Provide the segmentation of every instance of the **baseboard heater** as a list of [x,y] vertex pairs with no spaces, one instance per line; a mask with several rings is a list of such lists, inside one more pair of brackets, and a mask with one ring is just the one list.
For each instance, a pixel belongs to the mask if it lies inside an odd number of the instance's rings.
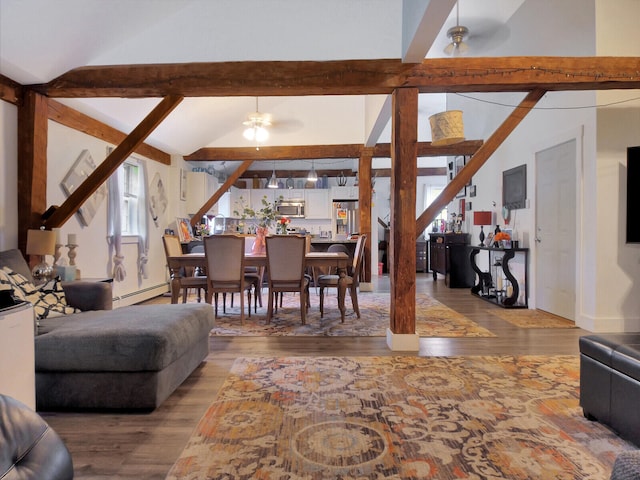
[[169,283],[163,283],[152,286],[146,287],[146,288],[123,294],[118,296],[114,296],[112,300],[114,303],[118,303],[122,302],[127,303],[126,300],[131,299],[134,297],[143,297],[143,299],[151,298],[152,295],[144,295],[154,292],[158,295],[162,294],[169,290]]

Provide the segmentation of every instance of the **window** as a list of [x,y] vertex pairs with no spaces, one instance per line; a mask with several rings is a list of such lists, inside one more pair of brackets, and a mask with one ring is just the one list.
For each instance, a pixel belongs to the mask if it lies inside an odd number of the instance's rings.
[[[444,186],[436,185],[425,185],[424,206],[424,210],[443,192]],[[439,227],[441,220],[447,221],[447,207],[445,206],[441,211],[432,224],[426,228],[424,233],[425,235],[432,231],[435,224]]]
[[120,191],[122,192],[122,196],[120,205],[121,209],[121,233],[124,235],[138,235],[138,204],[140,193],[140,167],[137,161],[127,160],[120,168],[122,174],[118,176],[121,180]]

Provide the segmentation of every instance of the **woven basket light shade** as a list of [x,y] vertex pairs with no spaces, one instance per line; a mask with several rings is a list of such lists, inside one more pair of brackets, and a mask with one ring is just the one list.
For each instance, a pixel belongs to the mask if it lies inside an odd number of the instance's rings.
[[462,113],[460,110],[451,110],[432,115],[429,118],[432,134],[432,140],[431,144],[434,146],[442,146],[461,142],[465,140]]

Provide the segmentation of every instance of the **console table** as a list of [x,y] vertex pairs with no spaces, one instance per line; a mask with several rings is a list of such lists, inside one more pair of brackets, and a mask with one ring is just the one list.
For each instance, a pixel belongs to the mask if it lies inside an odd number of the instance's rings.
[[[470,265],[477,275],[477,282],[471,289],[471,293],[491,302],[506,308],[528,308],[528,287],[527,282],[528,248],[502,248],[471,246],[470,251]],[[486,254],[483,264],[484,270],[479,267],[477,256],[481,251]]]

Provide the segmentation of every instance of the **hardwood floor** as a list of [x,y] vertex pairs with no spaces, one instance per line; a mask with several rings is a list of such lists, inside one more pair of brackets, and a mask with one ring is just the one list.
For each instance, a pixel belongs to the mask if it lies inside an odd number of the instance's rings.
[[[385,337],[360,338],[334,337],[216,337],[211,339],[210,353],[205,362],[157,409],[150,413],[43,413],[42,415],[64,440],[73,455],[76,479],[163,479],[183,448],[193,429],[221,387],[234,360],[241,356],[312,356],[316,355],[341,356],[402,355],[387,349]],[[468,289],[448,289],[441,278],[434,282],[430,274],[417,274],[417,292],[425,292],[495,333],[497,337],[485,338],[421,338],[419,356],[522,354],[578,354],[578,336],[588,333],[580,329],[521,329],[491,314],[489,310],[500,308],[471,295]],[[388,277],[382,277],[373,284],[376,291],[389,291]],[[160,297],[153,302],[170,302],[168,297]]]

